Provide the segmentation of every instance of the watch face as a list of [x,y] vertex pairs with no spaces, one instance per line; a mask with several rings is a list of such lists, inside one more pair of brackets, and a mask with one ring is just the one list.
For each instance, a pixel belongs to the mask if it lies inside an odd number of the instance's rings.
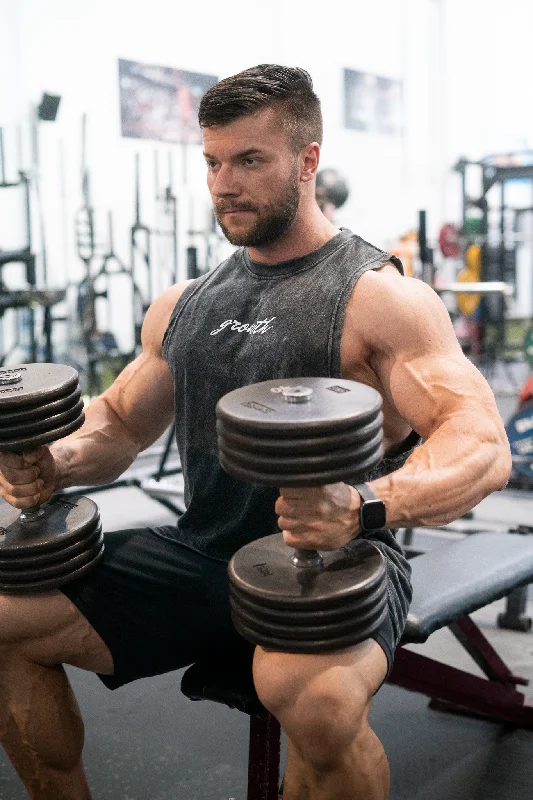
[[364,530],[378,530],[385,527],[386,519],[386,511],[384,502],[379,499],[365,501],[361,509],[362,513],[362,526]]

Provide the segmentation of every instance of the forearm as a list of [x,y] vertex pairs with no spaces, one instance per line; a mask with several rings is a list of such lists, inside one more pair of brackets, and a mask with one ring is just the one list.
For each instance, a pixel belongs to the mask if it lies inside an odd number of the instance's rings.
[[404,527],[442,525],[454,520],[471,509],[490,493],[504,487],[509,477],[511,462],[509,446],[503,427],[498,420],[485,420],[480,428],[480,419],[471,413],[447,419],[418,449],[417,447],[402,468],[389,475],[371,482],[372,489],[384,500],[387,510],[387,524],[393,527]]
[[103,397],[98,397],[86,408],[84,425],[76,432],[54,443],[50,449],[54,459],[56,470],[56,488],[83,485],[101,485],[112,482],[132,464],[142,446],[135,439]]

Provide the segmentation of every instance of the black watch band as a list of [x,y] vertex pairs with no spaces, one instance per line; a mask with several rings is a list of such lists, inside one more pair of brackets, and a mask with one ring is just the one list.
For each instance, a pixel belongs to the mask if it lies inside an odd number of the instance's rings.
[[359,511],[359,519],[360,527],[363,532],[369,532],[383,529],[386,525],[386,510],[384,501],[377,496],[368,484],[359,484],[354,487],[359,494],[362,502]]

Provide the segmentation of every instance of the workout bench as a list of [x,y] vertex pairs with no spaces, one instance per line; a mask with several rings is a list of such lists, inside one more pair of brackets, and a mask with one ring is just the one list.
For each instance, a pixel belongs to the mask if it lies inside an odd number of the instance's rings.
[[[413,598],[403,638],[398,648],[389,682],[429,696],[431,708],[475,715],[533,730],[533,701],[516,688],[527,685],[528,681],[512,673],[470,617],[471,613],[505,596],[518,587],[533,582],[533,537],[507,533],[487,532],[471,535],[461,540],[446,544],[412,559]],[[231,663],[196,662],[184,672],[181,686],[183,693],[192,700],[210,699],[248,713],[250,718],[248,789],[247,800],[278,800],[280,742],[280,727],[276,720],[261,706],[254,689],[251,671],[251,659]],[[483,678],[406,649],[405,644],[425,642],[430,634],[445,626],[449,628],[487,677]]]

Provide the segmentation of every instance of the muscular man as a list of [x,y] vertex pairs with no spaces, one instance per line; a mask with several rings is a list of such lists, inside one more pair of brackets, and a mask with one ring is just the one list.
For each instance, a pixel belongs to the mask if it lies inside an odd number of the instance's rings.
[[[88,407],[85,425],[70,437],[28,455],[2,455],[2,497],[20,509],[62,487],[113,481],[176,417],[178,442],[186,480],[187,511],[175,527],[124,531],[107,535],[105,561],[91,573],[59,590],[37,596],[0,596],[0,739],[33,799],[40,800],[84,800],[90,796],[81,761],[83,724],[62,666],[65,662],[97,673],[108,687],[185,666],[198,658],[248,648],[232,627],[228,608],[226,562],[243,543],[281,529],[289,546],[328,550],[347,545],[360,534],[374,541],[388,559],[389,615],[374,638],[338,653],[301,656],[255,648],[253,670],[258,695],[286,730],[288,750],[284,800],[386,800],[390,780],[384,750],[367,722],[371,699],[386,677],[405,621],[410,596],[409,569],[391,529],[400,526],[442,524],[454,519],[507,482],[510,466],[509,447],[490,389],[459,348],[444,306],[427,285],[402,276],[401,262],[345,230],[338,231],[320,212],[314,196],[322,133],[320,105],[305,71],[265,64],[219,82],[206,93],[200,108],[208,182],[218,220],[236,252],[208,276],[171,288],[152,304],[143,327],[143,353],[122,373],[110,389]],[[385,502],[388,530],[360,531],[358,492],[345,482],[314,489],[275,491],[238,482],[222,471],[217,458],[214,411],[217,399],[229,390],[259,380],[305,376],[341,376],[374,386],[383,397],[386,458],[367,480],[374,493]]]

